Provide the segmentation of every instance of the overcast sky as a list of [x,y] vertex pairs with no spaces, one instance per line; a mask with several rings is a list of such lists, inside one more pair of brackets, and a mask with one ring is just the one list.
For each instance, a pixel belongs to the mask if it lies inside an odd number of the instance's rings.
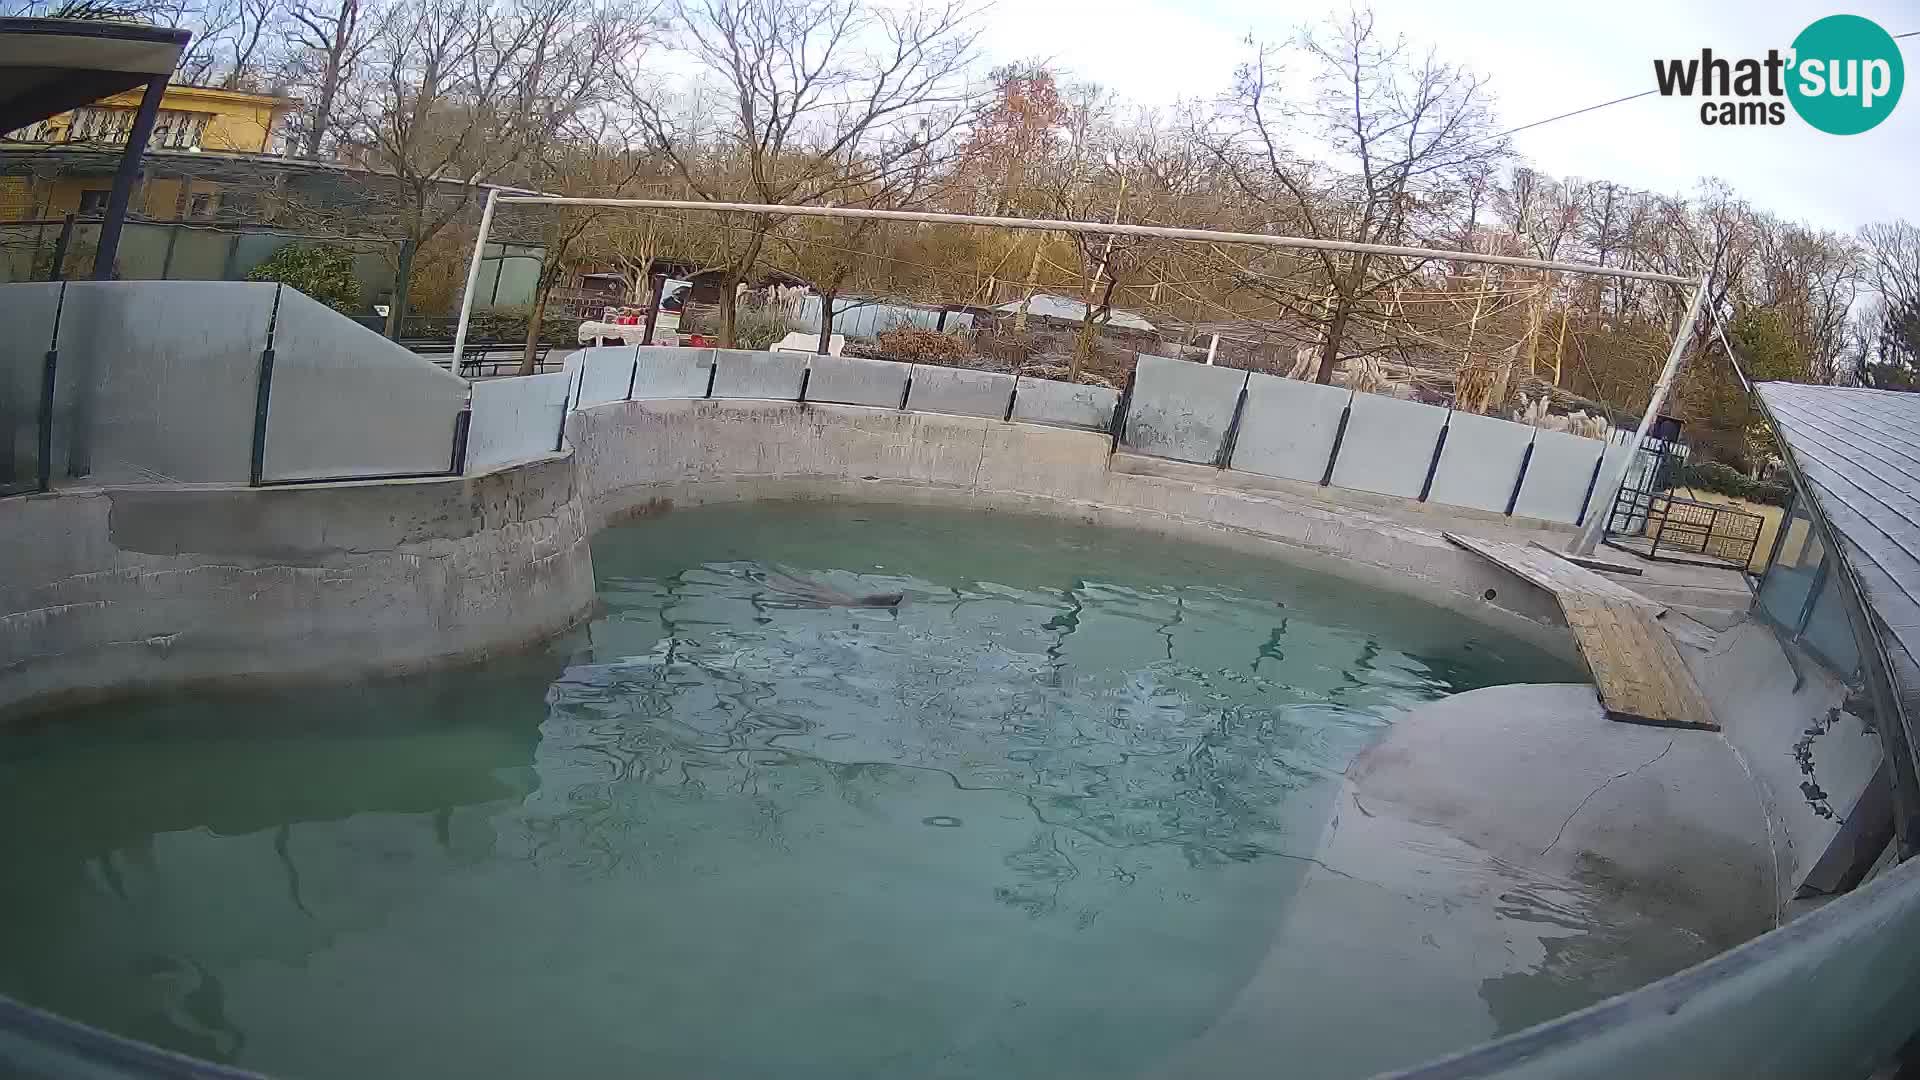
[[[1513,127],[1654,87],[1652,60],[1697,55],[1704,45],[1730,57],[1763,56],[1769,47],[1785,50],[1807,23],[1841,11],[1867,16],[1895,35],[1920,29],[1920,0],[1848,0],[1845,7],[1781,0],[1612,0],[1581,4],[1511,0],[1373,0],[1379,25],[1490,77],[1503,127]],[[1903,39],[1909,85],[1892,116],[1868,133],[1844,137],[1822,134],[1791,114],[1783,127],[1710,128],[1698,122],[1699,99],[1648,97],[1518,134],[1514,145],[1533,165],[1557,176],[1600,178],[1668,193],[1688,191],[1700,176],[1721,176],[1754,205],[1823,227],[1846,230],[1897,216],[1920,222],[1920,88],[1920,38]],[[1248,35],[1280,41],[1300,22],[1328,10],[1322,3],[1275,3],[1269,0],[1004,0],[990,12],[983,47],[993,64],[1039,56],[1140,104],[1168,104],[1183,97],[1212,97],[1226,86]]]

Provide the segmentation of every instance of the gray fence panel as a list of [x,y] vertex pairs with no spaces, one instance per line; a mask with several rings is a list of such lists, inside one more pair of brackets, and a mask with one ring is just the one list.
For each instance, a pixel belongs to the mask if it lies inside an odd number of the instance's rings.
[[938,366],[914,365],[908,403],[910,410],[1001,419],[1006,417],[1016,380],[1011,374]]
[[716,350],[688,348],[650,346],[638,349],[637,366],[633,380],[632,400],[659,399],[704,398],[713,375]]
[[487,380],[472,385],[466,471],[471,474],[504,464],[532,459],[556,451],[571,386],[571,376],[565,372]]
[[1110,429],[1120,393],[1110,388],[1023,377],[1016,381],[1012,420],[1105,431]]
[[584,408],[627,399],[629,387],[637,383],[636,367],[639,345],[594,347],[582,349],[570,360],[579,359],[580,379],[576,390],[574,408]]
[[807,400],[812,401],[896,408],[901,405],[912,369],[911,365],[875,359],[814,355],[811,359],[811,371],[807,387]]
[[450,471],[456,416],[467,407],[468,383],[289,286],[281,290],[273,337],[274,359],[262,476],[267,481],[297,480],[443,472]]
[[[941,327],[940,311],[841,298],[836,301],[834,332],[849,337],[871,337],[881,332],[903,326],[933,330]],[[790,322],[798,330],[818,334],[821,315],[820,297],[807,294],[791,308]],[[964,312],[947,312],[944,329],[948,332],[970,329],[973,321],[972,314]]]
[[1330,483],[1338,487],[1416,499],[1424,486],[1440,431],[1446,422],[1448,409],[1369,393],[1357,393],[1352,397],[1350,417]]
[[811,354],[762,352],[739,350],[716,350],[717,370],[712,383],[712,396],[716,398],[740,398],[793,401],[799,399]]
[[1254,372],[1247,385],[1247,399],[1231,465],[1233,469],[1316,483],[1324,477],[1344,410],[1354,395],[1348,389]]
[[1562,432],[1539,430],[1536,436],[1526,475],[1514,507],[1513,514],[1569,524],[1579,520],[1594,469],[1606,445],[1599,440],[1583,438]]
[[1129,449],[1154,456],[1199,463],[1213,463],[1219,453],[1248,373],[1242,370],[1215,367],[1153,355],[1138,354],[1134,386],[1124,430],[1124,443]]
[[[1609,439],[1603,454],[1601,467],[1586,504],[1585,514],[1610,513],[1609,503],[1614,493],[1604,489],[1612,472],[1629,452],[1630,432]],[[1644,488],[1651,461],[1650,456],[1642,454],[1640,466],[1629,470],[1625,483],[1630,486]],[[1623,518],[1621,525],[1624,531],[1631,533],[1640,531],[1645,526],[1646,516],[1643,512],[1631,515],[1630,521]]]
[[46,353],[52,348],[61,287],[60,283],[0,284],[0,325],[7,329],[0,337],[0,493],[38,487],[40,409]]
[[245,482],[250,478],[257,381],[277,285],[270,283],[174,281],[104,282],[68,282],[60,326],[55,428],[55,469],[70,474],[86,467],[92,482],[100,484]]
[[1428,501],[1503,513],[1520,476],[1520,466],[1535,433],[1532,427],[1477,414],[1454,412],[1449,420],[1446,442],[1429,493]]

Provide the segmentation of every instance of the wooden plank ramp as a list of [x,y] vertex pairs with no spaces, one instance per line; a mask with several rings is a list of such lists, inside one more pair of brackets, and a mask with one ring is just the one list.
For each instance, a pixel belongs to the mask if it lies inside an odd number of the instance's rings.
[[1541,548],[1492,541],[1447,532],[1447,540],[1554,594],[1575,637],[1576,645],[1596,685],[1600,702],[1611,719],[1629,722],[1719,730],[1712,712],[1673,640],[1657,621],[1665,607],[1615,582]]

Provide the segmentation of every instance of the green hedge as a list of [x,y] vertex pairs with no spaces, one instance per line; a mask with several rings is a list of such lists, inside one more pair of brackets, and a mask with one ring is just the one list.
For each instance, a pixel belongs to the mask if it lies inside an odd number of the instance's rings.
[[1788,501],[1790,487],[1785,483],[1754,481],[1738,470],[1721,462],[1708,461],[1685,465],[1680,479],[1685,486],[1755,502],[1785,507]]

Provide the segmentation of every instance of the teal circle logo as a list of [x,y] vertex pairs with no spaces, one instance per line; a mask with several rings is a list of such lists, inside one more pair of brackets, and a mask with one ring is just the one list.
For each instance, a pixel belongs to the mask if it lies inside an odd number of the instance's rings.
[[1810,125],[1828,134],[1845,135],[1859,134],[1876,126],[1890,114],[1899,99],[1904,83],[1903,61],[1897,42],[1881,27],[1865,17],[1844,14],[1825,17],[1809,25],[1793,41],[1794,59],[1786,91],[1795,111]]

